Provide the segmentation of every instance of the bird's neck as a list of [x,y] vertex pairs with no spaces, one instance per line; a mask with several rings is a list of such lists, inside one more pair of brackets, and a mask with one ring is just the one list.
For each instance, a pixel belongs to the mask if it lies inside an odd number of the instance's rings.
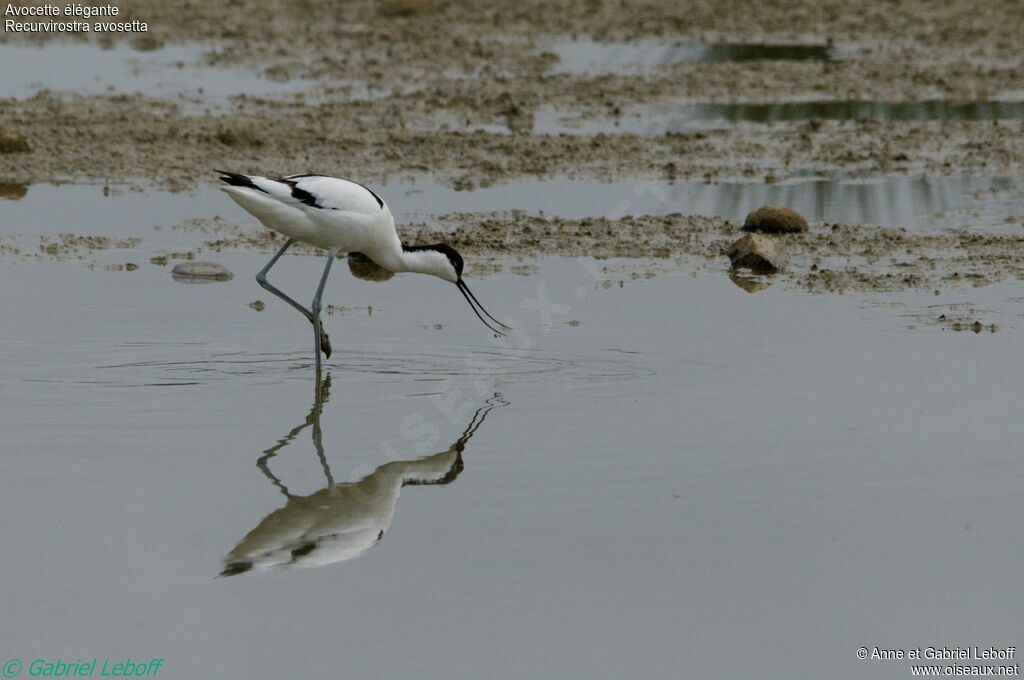
[[382,253],[378,264],[388,270],[396,273],[405,272],[428,274],[444,278],[447,264],[443,256],[439,252],[428,250],[407,250],[404,245],[396,239],[394,245],[388,248],[386,252]]

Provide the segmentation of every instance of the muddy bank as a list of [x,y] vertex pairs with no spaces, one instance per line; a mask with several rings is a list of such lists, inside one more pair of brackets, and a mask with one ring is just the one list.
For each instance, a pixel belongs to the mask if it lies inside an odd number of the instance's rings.
[[283,77],[307,71],[322,71],[337,77],[383,80],[400,79],[441,66],[452,73],[533,74],[549,66],[550,57],[537,58],[553,36],[587,36],[599,41],[622,41],[655,38],[705,43],[800,42],[862,45],[869,54],[906,61],[907,56],[944,54],[951,62],[1009,59],[1018,63],[1019,29],[1024,17],[1020,4],[1009,0],[981,3],[959,0],[938,4],[921,0],[899,3],[783,0],[767,3],[723,3],[707,0],[677,4],[650,1],[619,3],[597,0],[530,1],[513,3],[464,0],[361,0],[340,5],[330,0],[289,1],[223,0],[178,4],[149,0],[121,3],[122,18],[146,21],[151,29],[138,44],[146,50],[164,43],[196,42],[217,45],[216,60],[237,62],[270,61]]
[[[774,278],[813,292],[897,291],[913,288],[932,290],[948,287],[979,286],[1009,278],[1024,278],[1024,235],[977,234],[961,229],[929,234],[866,225],[816,223],[806,232],[773,236],[789,256],[789,265]],[[441,217],[440,222],[451,231],[443,237],[458,248],[470,252],[537,256],[547,254],[587,255],[597,258],[628,258],[645,257],[675,260],[674,264],[684,269],[694,266],[726,267],[728,246],[742,234],[741,224],[717,218],[673,215],[662,217],[641,216],[618,219],[596,218],[580,220],[552,219],[524,214],[458,215]],[[405,237],[417,243],[437,239],[437,233],[422,227],[406,229]]]
[[[1024,162],[1024,124],[1015,113],[999,121],[797,120],[768,125],[729,120],[724,129],[665,134],[665,123],[632,125],[621,135],[615,124],[669,106],[711,102],[718,105],[804,101],[938,102],[1019,102],[1024,73],[1018,47],[1024,11],[1017,2],[865,3],[786,1],[746,6],[703,0],[681,6],[577,0],[555,3],[478,3],[459,0],[393,0],[369,2],[215,0],[181,6],[148,0],[135,0],[122,7],[123,19],[147,21],[151,32],[122,40],[140,54],[157,55],[163,46],[201,46],[198,66],[242,68],[271,83],[292,82],[297,89],[276,97],[242,96],[223,101],[201,93],[184,103],[175,98],[42,93],[27,99],[0,99],[0,132],[26,142],[0,153],[0,181],[11,184],[48,181],[133,182],[141,186],[184,188],[213,182],[206,172],[212,164],[261,173],[311,171],[347,175],[373,182],[395,175],[429,176],[453,186],[469,187],[520,177],[579,176],[596,177],[782,177],[799,170],[833,168],[869,172],[1016,175]],[[777,57],[692,63],[664,58],[664,49],[677,45],[819,45],[836,58],[795,61]],[[639,45],[639,72],[622,72],[601,49],[586,49],[587,73],[559,72],[559,47],[585,37],[589,45]],[[557,135],[566,116],[614,134]],[[5,41],[71,40],[75,37],[7,35]],[[79,38],[109,46],[116,38],[94,35]]]
[[[461,213],[438,216],[433,224],[409,224],[398,229],[405,242],[421,244],[445,241],[468,257],[467,273],[482,277],[510,267],[514,273],[531,274],[537,270],[526,259],[547,256],[592,257],[598,260],[624,257],[635,261],[618,274],[635,277],[675,271],[728,270],[728,246],[743,234],[742,223],[719,218],[681,215],[574,219],[551,218],[519,212]],[[1006,279],[1024,279],[1024,235],[975,233],[957,229],[927,233],[873,226],[812,222],[808,231],[770,236],[787,253],[786,269],[770,277],[753,277],[745,269],[734,272],[738,284],[754,293],[774,282],[815,293],[892,292],[911,289],[931,290],[982,286]],[[196,245],[184,251],[150,250],[141,239],[118,240],[65,234],[43,237],[35,243],[25,238],[0,240],[0,253],[19,259],[89,260],[94,251],[112,249],[146,251],[134,257],[158,266],[232,250],[253,250],[270,254],[280,247],[282,239],[271,231],[244,227],[221,218],[187,220],[172,228],[192,236]],[[319,257],[323,251],[297,243],[289,253]],[[508,265],[511,258],[520,258],[526,262]]]
[[[312,171],[356,177],[367,182],[381,182],[389,178],[428,176],[456,188],[470,188],[524,176],[697,178],[758,177],[781,179],[797,171],[829,168],[868,173],[891,172],[1007,176],[1021,174],[1024,161],[1024,121],[806,121],[784,126],[749,125],[727,130],[649,135],[635,134],[561,135],[418,129],[405,125],[417,109],[399,109],[383,101],[312,106],[275,104],[258,106],[250,113],[183,115],[175,103],[135,96],[73,97],[44,94],[25,101],[0,101],[0,119],[5,127],[24,135],[33,146],[30,152],[0,154],[0,176],[6,184],[51,181],[121,182],[175,189],[214,183],[213,166],[267,174]],[[423,111],[424,119],[437,112]]]

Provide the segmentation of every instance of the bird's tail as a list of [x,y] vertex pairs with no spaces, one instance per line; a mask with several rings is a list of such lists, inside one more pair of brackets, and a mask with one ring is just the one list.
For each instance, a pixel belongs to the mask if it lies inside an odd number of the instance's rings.
[[214,169],[220,175],[219,179],[229,185],[254,189],[260,191],[264,191],[253,182],[253,179],[248,176],[237,173]]

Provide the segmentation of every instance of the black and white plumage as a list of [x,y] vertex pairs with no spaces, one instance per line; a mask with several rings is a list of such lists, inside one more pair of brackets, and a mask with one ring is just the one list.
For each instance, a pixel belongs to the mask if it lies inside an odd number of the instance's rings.
[[[319,425],[322,401],[318,398],[304,424],[294,429],[261,457],[259,467],[288,499],[285,505],[269,514],[232,549],[223,562],[222,576],[231,576],[258,570],[314,567],[348,560],[359,556],[377,544],[389,529],[403,487],[417,485],[446,485],[456,480],[464,467],[462,455],[471,439],[492,409],[508,403],[498,393],[478,409],[458,440],[445,450],[430,456],[409,460],[395,460],[385,463],[358,481],[336,484],[324,457]],[[313,425],[313,441],[327,476],[327,487],[307,496],[294,495],[269,469],[269,460],[301,430],[309,425]]]
[[267,227],[289,238],[328,250],[333,249],[343,252],[363,252],[381,266],[396,271],[380,262],[367,250],[374,250],[378,256],[401,248],[390,210],[381,198],[362,185],[345,179],[316,175],[293,175],[276,179],[223,172],[220,179],[227,185],[221,188],[241,206],[256,217]]
[[[302,174],[273,178],[219,171],[222,189],[237,203],[270,229],[287,237],[286,243],[257,277],[259,284],[297,309],[313,323],[316,335],[318,375],[321,349],[329,358],[330,345],[319,324],[320,300],[333,259],[338,252],[360,252],[389,272],[412,272],[433,275],[455,284],[483,323],[496,333],[502,332],[490,325],[484,315],[503,328],[508,328],[483,309],[462,278],[464,259],[454,248],[444,243],[416,246],[403,245],[397,233],[393,216],[385,201],[368,187],[350,180],[314,174]],[[307,309],[269,284],[265,275],[288,247],[297,241],[327,250],[329,257],[311,308]]]

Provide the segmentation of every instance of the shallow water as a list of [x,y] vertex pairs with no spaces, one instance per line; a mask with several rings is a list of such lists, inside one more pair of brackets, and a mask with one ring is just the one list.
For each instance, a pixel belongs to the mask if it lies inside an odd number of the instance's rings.
[[211,66],[203,63],[204,46],[198,45],[170,45],[151,51],[138,51],[127,45],[118,45],[107,48],[91,43],[63,43],[49,42],[45,46],[14,43],[0,43],[0,61],[4,69],[4,78],[0,80],[0,98],[28,98],[43,90],[84,94],[141,94],[157,97],[192,97],[201,93],[204,103],[218,103],[234,95],[270,96],[301,92],[310,86],[310,82],[296,79],[284,81],[269,78],[259,72],[238,68]]
[[555,73],[585,74],[646,72],[659,66],[686,62],[709,63],[715,62],[768,60],[779,61],[831,61],[837,57],[835,51],[827,45],[797,44],[713,44],[709,45],[689,44],[672,44],[650,40],[640,40],[627,43],[607,43],[584,39],[559,42],[549,49],[560,59],[550,70]]
[[676,213],[716,216],[741,222],[749,212],[766,203],[793,208],[809,219],[854,224],[866,223],[923,230],[956,227],[990,231],[1020,231],[1017,222],[1006,218],[1020,215],[1024,207],[1024,180],[967,177],[911,178],[893,175],[872,179],[838,176],[817,176],[797,178],[781,183],[730,181],[710,183],[698,181],[627,181],[607,182],[565,179],[520,181],[486,187],[467,192],[456,192],[437,185],[395,186],[389,204],[401,214],[412,219],[448,211],[484,211],[518,209],[569,218]]
[[[913,178],[895,176],[867,179],[837,175],[800,177],[781,183],[730,181],[711,183],[696,181],[606,181],[566,179],[522,180],[461,192],[430,181],[387,183],[373,187],[386,198],[399,223],[433,221],[434,216],[456,212],[486,212],[518,209],[573,219],[597,216],[697,214],[742,221],[749,212],[766,203],[793,208],[811,220],[933,230],[957,226],[978,231],[1017,233],[1024,206],[1024,180],[1009,178],[959,177]],[[212,188],[192,193],[152,192],[118,192],[107,196],[99,186],[41,184],[11,193],[12,198],[0,201],[0,236],[56,235],[63,233],[142,238],[149,245],[166,249],[196,246],[205,237],[198,233],[183,242],[179,230],[169,228],[188,219],[222,216],[233,223],[256,224],[219,191]]]
[[[540,259],[538,275],[472,278],[477,297],[520,330],[507,341],[492,341],[446,283],[401,276],[381,285],[359,281],[336,268],[324,301],[363,310],[325,317],[337,353],[329,360],[330,392],[314,437],[310,326],[251,281],[266,256],[234,251],[217,258],[240,275],[225,283],[186,287],[171,280],[168,266],[109,273],[54,262],[0,263],[5,323],[0,338],[4,451],[0,493],[7,580],[0,637],[21,655],[162,655],[174,677],[262,677],[346,675],[354,677],[669,677],[685,666],[698,676],[793,677],[824,667],[835,677],[862,677],[855,649],[876,640],[966,641],[1008,646],[1024,606],[1015,588],[1024,551],[1013,537],[1023,504],[1016,481],[1024,471],[1017,444],[1024,432],[1016,412],[1022,286],[1018,282],[943,296],[804,296],[773,287],[751,296],[718,271],[695,277],[667,274],[636,281],[573,259]],[[311,521],[300,499],[322,491],[325,532],[294,544],[257,530],[285,566],[218,573],[236,562],[228,553],[267,518]],[[954,333],[919,324],[929,305],[967,300],[1002,328],[995,334]],[[285,258],[270,276],[285,291],[311,296],[318,268],[309,258]],[[354,497],[349,482],[385,479],[396,466],[426,484],[407,485],[390,508],[384,480]],[[357,515],[374,528],[372,538],[342,551],[329,527],[349,526]],[[452,448],[486,407],[494,407],[464,445],[459,468]],[[904,677],[906,668],[884,667],[873,677]],[[822,612],[843,611],[830,626],[819,625]],[[269,303],[259,314],[247,306],[256,297]]]
[[767,124],[804,121],[813,119],[832,120],[872,119],[906,121],[974,121],[1017,120],[1024,118],[1024,101],[1016,100],[979,101],[962,103],[939,100],[916,102],[857,101],[803,101],[772,103],[695,103],[654,107],[625,114],[617,118],[580,118],[555,109],[545,108],[535,112],[533,132],[556,134],[564,133],[590,135],[601,133],[628,132],[643,134],[658,134],[704,130],[726,129],[741,123]]

